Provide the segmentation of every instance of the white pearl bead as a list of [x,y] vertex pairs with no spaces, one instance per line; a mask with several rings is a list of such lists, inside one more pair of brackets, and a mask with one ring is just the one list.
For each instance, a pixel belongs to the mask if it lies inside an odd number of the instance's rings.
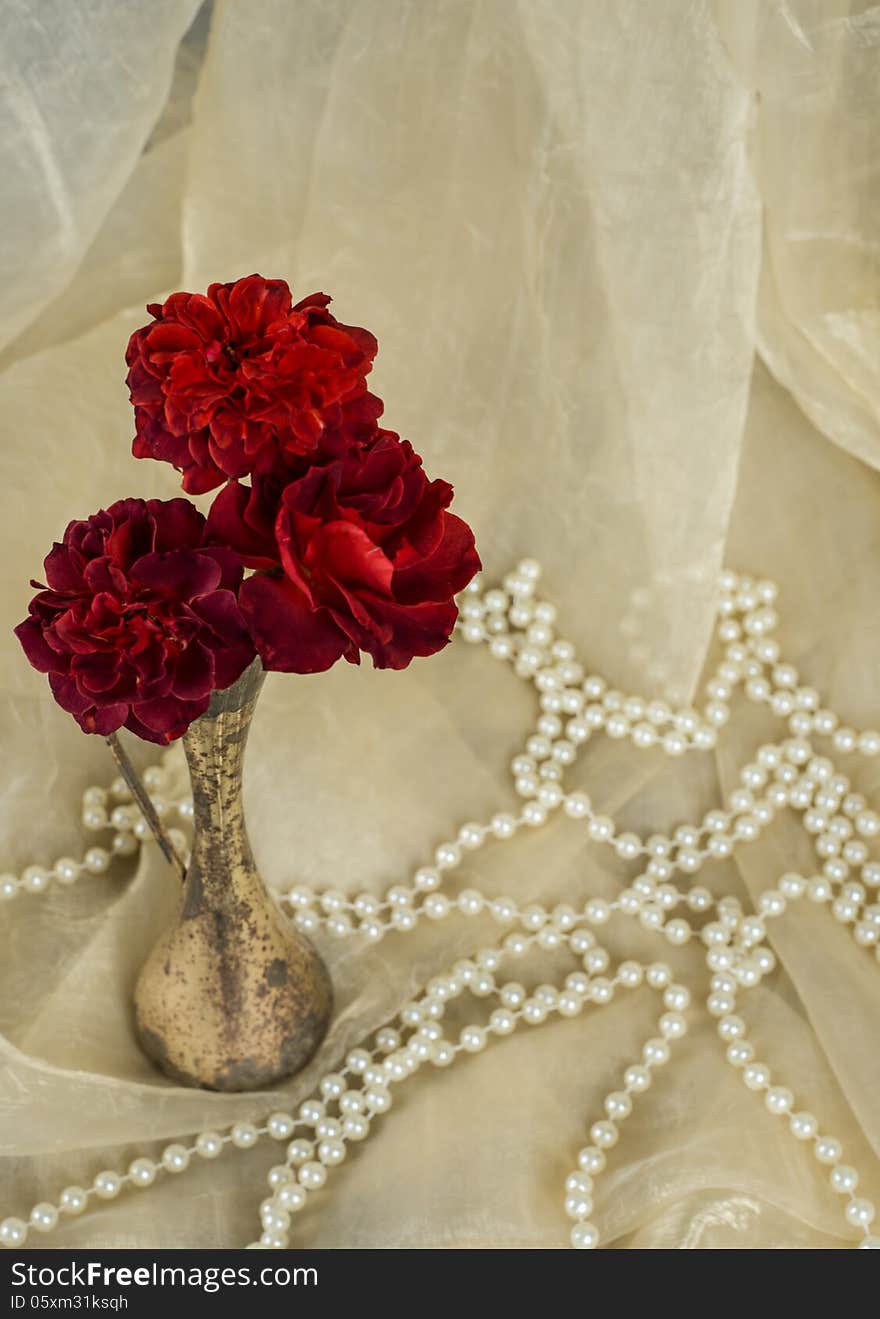
[[102,874],[106,872],[109,867],[110,861],[110,855],[106,849],[98,847],[92,847],[85,853],[84,860],[85,867],[91,874]]
[[275,1140],[287,1140],[291,1135],[295,1126],[294,1119],[290,1114],[279,1112],[271,1115],[266,1123],[269,1136]]
[[189,1164],[190,1158],[189,1150],[181,1144],[175,1143],[166,1147],[162,1154],[162,1165],[168,1173],[179,1174],[186,1170]]
[[514,834],[517,828],[515,817],[507,813],[498,813],[492,817],[490,824],[492,832],[496,838],[504,840],[511,838]]
[[547,1009],[538,999],[528,998],[521,1009],[523,1019],[530,1025],[540,1025],[546,1020],[547,1014]]
[[327,1175],[326,1169],[322,1163],[314,1161],[304,1164],[299,1170],[298,1175],[299,1183],[308,1190],[320,1189],[325,1184]]
[[640,964],[634,961],[625,961],[618,966],[617,977],[624,986],[630,988],[636,988],[643,982],[644,976],[644,971]]
[[515,1030],[516,1024],[516,1020],[512,1013],[503,1007],[495,1010],[491,1013],[489,1020],[489,1029],[494,1035],[505,1036],[511,1034]]
[[132,1184],[138,1187],[146,1187],[151,1185],[155,1180],[157,1172],[157,1166],[152,1160],[145,1158],[140,1158],[133,1161],[129,1166],[128,1177]]
[[11,1217],[0,1222],[0,1243],[7,1247],[16,1248],[24,1244],[27,1236],[27,1225],[20,1219]]
[[61,1193],[59,1200],[59,1206],[62,1212],[71,1216],[77,1216],[85,1210],[88,1200],[86,1191],[78,1186],[68,1186]]
[[652,1079],[650,1071],[647,1067],[636,1064],[627,1068],[624,1074],[624,1082],[628,1090],[637,1093],[642,1093],[650,1087]]
[[867,730],[859,736],[858,743],[858,749],[863,755],[870,756],[880,755],[880,734],[872,730]]
[[597,1146],[588,1146],[580,1149],[577,1160],[579,1168],[584,1172],[593,1176],[597,1175],[603,1171],[606,1165],[606,1156],[603,1150]]
[[238,1122],[231,1128],[230,1135],[232,1144],[238,1148],[248,1149],[255,1145],[259,1137],[257,1129],[252,1123],[244,1122]]
[[491,913],[494,919],[500,923],[508,923],[515,919],[516,913],[516,906],[511,899],[502,897],[491,901],[490,905]]
[[444,843],[437,848],[435,854],[435,862],[437,867],[441,870],[451,869],[457,867],[461,861],[461,850],[456,843]]
[[604,1102],[604,1106],[608,1117],[616,1121],[623,1120],[632,1113],[632,1102],[628,1094],[623,1091],[609,1093]]
[[560,995],[557,1007],[559,1014],[564,1017],[569,1018],[576,1016],[583,1010],[583,999],[578,995],[570,992],[566,992]]
[[320,1162],[327,1166],[335,1166],[342,1162],[346,1155],[345,1143],[338,1139],[328,1139],[320,1142],[317,1151]]
[[676,946],[682,946],[689,941],[693,933],[691,927],[687,921],[682,918],[677,918],[667,922],[664,928],[664,934],[667,940],[672,944]]
[[81,867],[73,858],[63,857],[56,861],[53,869],[58,883],[62,885],[67,886],[75,882],[79,875]]
[[593,1201],[591,1196],[575,1193],[566,1197],[564,1209],[567,1216],[576,1220],[583,1220],[593,1210]]
[[369,1133],[370,1125],[369,1120],[360,1114],[350,1113],[343,1119],[342,1126],[343,1134],[346,1140],[358,1142],[366,1138]]
[[643,1058],[648,1066],[658,1066],[668,1063],[670,1056],[670,1048],[664,1039],[650,1039],[643,1047]]
[[847,1222],[854,1227],[868,1229],[875,1218],[875,1206],[867,1199],[857,1198],[851,1200],[844,1211]]
[[391,1094],[385,1087],[374,1085],[369,1088],[366,1092],[365,1097],[368,1109],[373,1113],[381,1114],[386,1112],[390,1109],[392,1102]]
[[222,1151],[224,1142],[222,1137],[217,1132],[207,1131],[199,1134],[195,1141],[196,1152],[201,1158],[210,1159],[218,1157]]
[[112,1170],[106,1170],[101,1172],[95,1177],[93,1185],[95,1194],[102,1199],[111,1199],[116,1197],[122,1189],[122,1182],[120,1176]]
[[774,1086],[768,1089],[765,1095],[765,1105],[769,1111],[775,1115],[780,1115],[790,1112],[794,1099],[791,1091],[784,1087]]
[[573,819],[580,819],[585,818],[590,814],[591,808],[589,797],[584,793],[577,792],[570,794],[565,798],[563,808],[566,814]]
[[663,999],[665,1006],[671,1010],[678,1012],[686,1010],[690,1003],[691,997],[689,990],[684,986],[671,984],[664,992]]
[[591,839],[600,842],[608,842],[614,837],[614,823],[609,817],[603,816],[594,816],[590,821],[588,828],[588,833]]
[[314,1156],[314,1147],[313,1143],[303,1138],[299,1138],[289,1143],[287,1150],[287,1159],[290,1164],[298,1166],[309,1161]]
[[443,893],[431,893],[424,900],[423,908],[426,916],[432,920],[439,920],[445,918],[451,909],[451,905],[449,900]]
[[684,1018],[680,1013],[672,1012],[667,1012],[659,1019],[659,1027],[664,1037],[668,1039],[678,1039],[684,1036],[687,1030],[687,1024]]
[[279,1208],[287,1213],[297,1212],[303,1209],[307,1202],[307,1191],[301,1184],[290,1182],[279,1187],[275,1195],[275,1200]]
[[789,1122],[790,1129],[795,1138],[801,1140],[806,1140],[815,1138],[818,1128],[818,1120],[814,1114],[807,1112],[796,1112],[791,1115]]
[[44,867],[33,865],[27,867],[24,871],[21,878],[22,887],[29,893],[43,893],[49,886],[52,877]]
[[748,1088],[756,1091],[766,1089],[770,1083],[770,1071],[765,1065],[758,1063],[753,1063],[744,1068],[743,1079]]
[[633,833],[624,833],[617,836],[614,843],[615,850],[618,856],[625,860],[631,860],[636,858],[640,853],[642,849],[641,841],[637,835]]
[[464,1050],[471,1053],[479,1052],[485,1048],[486,1044],[486,1032],[479,1026],[471,1025],[466,1027],[461,1031],[460,1038],[460,1042]]
[[482,844],[485,834],[483,827],[476,823],[471,822],[462,826],[458,834],[458,842],[464,849],[471,850],[478,848]]
[[47,1202],[41,1202],[34,1206],[29,1217],[30,1226],[42,1233],[51,1232],[58,1224],[58,1212],[55,1206]]
[[604,924],[610,919],[611,911],[608,902],[600,898],[592,898],[586,904],[584,910],[585,915],[588,921],[592,924]]
[[525,1001],[526,996],[526,992],[523,986],[517,982],[509,982],[503,986],[499,992],[499,997],[501,1002],[505,1007],[514,1011],[520,1009]]
[[830,1175],[830,1182],[833,1189],[839,1193],[850,1194],[855,1190],[859,1180],[857,1171],[849,1165],[838,1164],[832,1171]]
[[609,1120],[595,1122],[590,1129],[590,1137],[593,1143],[602,1150],[606,1150],[616,1145],[620,1136],[615,1123]]
[[831,1137],[825,1137],[817,1138],[814,1148],[814,1155],[819,1162],[828,1165],[837,1163],[842,1156],[842,1147],[839,1141]]

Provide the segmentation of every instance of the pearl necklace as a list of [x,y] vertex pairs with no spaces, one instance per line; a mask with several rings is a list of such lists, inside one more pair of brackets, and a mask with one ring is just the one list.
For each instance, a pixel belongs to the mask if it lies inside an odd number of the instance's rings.
[[[466,822],[406,884],[391,886],[384,898],[297,886],[277,896],[303,932],[379,941],[392,932],[407,933],[421,922],[488,914],[507,934],[432,980],[362,1047],[354,1048],[294,1113],[276,1112],[262,1126],[240,1121],[225,1132],[203,1131],[190,1143],[168,1144],[158,1161],[137,1157],[125,1173],[102,1170],[89,1188],[67,1187],[55,1203],[38,1203],[25,1221],[12,1216],[0,1223],[0,1244],[20,1248],[31,1231],[50,1233],[64,1216],[81,1214],[93,1198],[110,1200],[126,1188],[149,1188],[160,1175],[182,1175],[194,1158],[215,1159],[229,1144],[247,1150],[265,1136],[286,1144],[285,1158],[268,1173],[268,1196],[260,1206],[261,1234],[251,1248],[287,1247],[292,1217],[392,1106],[394,1089],[428,1064],[443,1069],[520,1028],[602,1007],[623,990],[649,986],[658,996],[657,1029],[608,1095],[564,1184],[564,1207],[573,1248],[596,1248],[601,1238],[593,1218],[594,1187],[635,1103],[688,1029],[693,990],[674,981],[666,963],[625,960],[614,966],[593,930],[626,916],[676,946],[700,939],[710,978],[699,994],[717,1029],[729,1065],[829,1172],[830,1188],[844,1198],[843,1215],[860,1248],[880,1248],[880,1238],[871,1232],[875,1206],[857,1194],[858,1172],[843,1161],[842,1147],[756,1057],[736,1000],[776,967],[766,928],[798,900],[827,906],[835,920],[850,928],[855,943],[880,961],[880,863],[871,858],[867,841],[880,833],[880,818],[828,757],[815,753],[812,738],[826,739],[835,752],[880,755],[880,733],[846,728],[781,657],[774,638],[776,587],[725,571],[720,578],[717,631],[725,656],[706,687],[706,702],[699,710],[612,691],[601,677],[586,674],[570,642],[556,638],[554,605],[535,596],[540,566],[527,559],[494,590],[475,579],[462,596],[457,632],[536,685],[540,708],[536,730],[510,765],[522,809],[495,814],[488,823]],[[600,732],[641,749],[659,745],[670,757],[714,747],[736,687],[786,721],[790,736],[759,748],[724,807],[709,811],[699,823],[642,838],[595,811],[586,792],[565,792],[561,780],[583,744]],[[613,901],[591,896],[579,910],[565,903],[548,908],[466,889],[452,896],[443,887],[468,852],[539,826],[560,811],[639,871]],[[708,861],[728,858],[738,843],[755,839],[783,807],[798,810],[818,856],[815,875],[783,874],[748,914],[734,897],[719,898],[689,880]],[[92,831],[112,830],[111,846],[89,848],[81,862],[62,857],[50,870],[30,865],[21,876],[0,876],[0,899],[73,883],[83,873],[104,873],[114,855],[128,856],[153,835],[120,778],[108,789],[90,787],[83,796],[83,826]],[[564,947],[580,965],[560,982],[527,987],[497,976],[509,961]],[[167,794],[181,763],[176,746],[143,776],[158,814],[186,825],[192,818],[192,799]],[[443,1031],[447,1007],[468,992],[476,1015],[453,1039]],[[169,836],[184,855],[188,844],[184,829],[172,828]]]

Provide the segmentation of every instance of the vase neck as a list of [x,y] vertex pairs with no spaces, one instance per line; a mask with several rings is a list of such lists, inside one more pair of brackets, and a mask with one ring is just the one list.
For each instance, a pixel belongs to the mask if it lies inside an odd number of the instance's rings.
[[182,740],[191,778],[194,810],[194,831],[191,868],[200,870],[202,885],[223,885],[224,877],[252,867],[252,860],[243,813],[242,784],[244,753],[256,701],[263,684],[265,673],[258,658],[231,687],[213,694],[208,711],[192,723]]

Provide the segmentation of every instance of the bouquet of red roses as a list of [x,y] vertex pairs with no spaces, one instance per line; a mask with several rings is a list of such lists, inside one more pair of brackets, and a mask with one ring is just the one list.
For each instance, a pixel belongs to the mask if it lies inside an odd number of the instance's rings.
[[384,405],[366,386],[378,345],[369,331],[340,323],[328,310],[329,296],[315,293],[294,305],[286,282],[253,275],[228,284],[212,284],[206,296],[181,292],[147,308],[153,320],[132,334],[126,354],[129,390],[135,413],[134,456],[168,461],[183,474],[183,490],[199,494],[219,488],[206,519],[189,500],[124,499],[84,520],[73,521],[45,559],[45,578],[16,633],[32,666],[47,674],[55,698],[87,732],[109,735],[122,726],[155,743],[171,742],[208,708],[212,691],[231,685],[258,654],[265,669],[304,673],[324,671],[342,657],[356,664],[365,651],[376,667],[398,669],[447,645],[458,613],[454,600],[480,566],[471,529],[449,510],[453,487],[428,477],[410,443],[378,424]]

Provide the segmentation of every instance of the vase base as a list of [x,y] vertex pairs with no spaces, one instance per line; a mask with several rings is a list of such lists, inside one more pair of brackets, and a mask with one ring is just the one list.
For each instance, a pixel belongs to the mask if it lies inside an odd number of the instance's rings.
[[299,1072],[313,1056],[324,1038],[332,1011],[332,990],[329,975],[319,955],[303,937],[290,931],[294,941],[286,958],[275,957],[265,965],[263,985],[253,989],[253,961],[248,966],[250,985],[235,984],[231,1002],[225,1003],[223,990],[230,990],[230,968],[194,957],[191,939],[183,950],[174,936],[159,944],[144,968],[135,993],[135,1025],[141,1048],[162,1073],[178,1085],[228,1093],[265,1089]]

